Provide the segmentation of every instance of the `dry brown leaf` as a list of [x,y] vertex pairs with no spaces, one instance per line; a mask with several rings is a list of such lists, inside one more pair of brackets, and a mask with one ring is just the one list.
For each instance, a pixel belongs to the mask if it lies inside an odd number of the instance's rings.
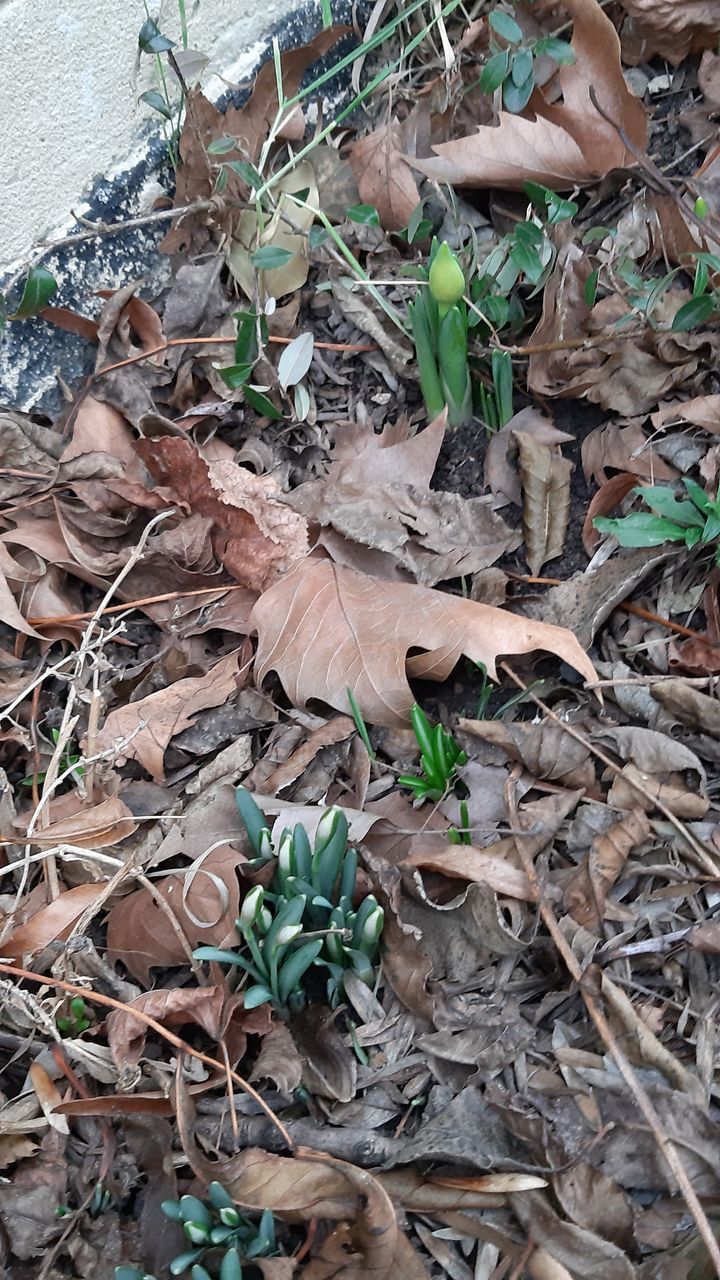
[[364,288],[348,277],[338,275],[331,269],[330,276],[331,292],[342,314],[363,333],[377,343],[383,355],[395,373],[401,376],[407,376],[407,367],[413,356],[413,350],[409,341],[404,338]]
[[550,721],[535,723],[484,721],[461,718],[458,726],[466,732],[506,751],[510,758],[521,762],[533,777],[555,782],[571,789],[591,788],[595,777],[589,748],[574,739],[560,726]]
[[96,883],[81,884],[61,893],[55,900],[35,913],[28,921],[16,929],[2,943],[2,953],[4,957],[21,963],[30,959],[51,942],[68,936],[76,920],[94,903],[102,886]]
[[546,562],[562,555],[570,514],[570,479],[573,469],[573,463],[562,457],[558,448],[539,443],[532,436],[520,431],[515,431],[519,454],[519,466],[523,497],[523,527],[526,560],[532,574],[537,574]]
[[720,741],[720,701],[692,686],[682,679],[670,679],[649,687],[650,695],[683,724],[707,734]]
[[[265,1035],[271,1026],[271,1016],[269,1006],[245,1012],[242,994],[230,994],[225,986],[154,989],[144,993],[120,1010],[112,1010],[106,1020],[109,1048],[118,1067],[136,1066],[142,1056],[149,1029],[147,1025],[131,1015],[134,1008],[170,1028],[193,1024],[201,1028],[214,1042],[224,1039],[231,1062],[237,1061],[244,1051],[247,1033]],[[228,1031],[231,1021],[235,1025]]]
[[40,1062],[36,1061],[29,1066],[28,1076],[43,1113],[49,1125],[62,1134],[69,1134],[69,1129],[68,1123],[64,1116],[55,1114],[55,1110],[62,1100],[59,1090]]
[[193,717],[200,711],[229,702],[238,687],[238,649],[219,660],[204,676],[182,679],[137,701],[118,708],[110,713],[95,738],[95,751],[116,751],[115,762],[130,759],[138,760],[157,782],[164,782],[163,760],[166,748],[171,739],[193,723]]
[[132,834],[137,829],[137,823],[131,811],[118,795],[114,795],[90,807],[80,808],[75,812],[44,827],[38,833],[43,845],[68,843],[85,848],[104,848],[120,842]]
[[249,1080],[256,1082],[269,1079],[286,1098],[290,1098],[301,1084],[302,1076],[302,1060],[290,1030],[283,1022],[277,1022],[264,1038]]
[[[497,894],[523,901],[535,901],[536,895],[525,873],[512,865],[502,855],[505,850],[493,845],[483,849],[467,845],[460,846],[448,844],[445,849],[430,849],[414,848],[411,854],[400,865],[407,868],[429,869],[451,878],[458,878],[488,885]],[[500,846],[511,846],[513,842],[499,841]]]
[[[513,1195],[511,1201],[516,1216],[535,1241],[576,1280],[636,1280],[635,1268],[622,1249],[586,1229],[563,1221],[552,1206],[549,1195],[541,1191],[530,1191],[522,1195]],[[535,1273],[544,1280],[561,1280],[562,1272],[546,1268]]]
[[157,482],[188,510],[213,520],[213,545],[216,557],[236,580],[244,585],[260,590],[308,553],[307,523],[279,500],[280,486],[273,476],[259,476],[231,461],[206,462],[191,442],[175,437],[163,437],[159,439],[138,441],[136,448]]
[[594,526],[595,518],[609,515],[638,483],[638,476],[632,473],[622,472],[604,482],[592,498],[587,510],[583,524],[582,533],[583,544],[588,556],[592,556],[602,536]]
[[581,450],[582,464],[586,480],[592,480],[599,485],[604,485],[609,479],[608,473],[609,469],[634,475],[638,480],[653,484],[676,479],[678,472],[649,446],[646,434],[639,425],[622,426],[612,422],[590,432],[582,443]]
[[310,732],[307,739],[293,752],[287,760],[265,778],[263,784],[263,792],[275,796],[298,779],[323,748],[344,742],[355,730],[355,723],[350,717],[338,716],[330,719]]
[[[112,962],[120,960],[135,978],[148,983],[150,966],[170,967],[186,963],[191,949],[201,944],[215,945],[219,947],[237,945],[240,940],[235,928],[239,907],[239,888],[237,872],[246,858],[226,844],[209,852],[198,866],[189,868],[182,875],[172,874],[155,882],[156,892],[164,898],[178,923],[176,930],[147,889],[143,888],[122,899],[112,908],[107,921],[107,953]],[[215,843],[209,831],[207,848]],[[187,941],[187,947],[183,946],[178,930]],[[228,839],[233,839],[233,832],[228,831]]]
[[702,819],[707,812],[710,804],[708,797],[688,789],[680,775],[668,774],[668,781],[662,781],[657,777],[649,776],[631,763],[627,763],[619,775],[615,775],[607,797],[608,805],[621,810],[633,809],[639,804],[649,812],[654,809],[654,800],[658,800],[677,817],[689,821]]
[[[347,687],[351,689],[365,718],[373,724],[404,725],[414,700],[407,678],[445,680],[462,654],[484,664],[492,677],[500,654],[520,654],[544,647],[593,680],[593,666],[569,630],[540,624],[470,600],[403,583],[386,583],[320,560],[308,559],[262,595],[251,616],[259,637],[255,677],[261,682],[271,670],[276,671],[295,706],[302,706],[315,697],[342,711],[347,710]],[[425,652],[408,658],[409,650],[422,648]]]
[[714,434],[720,434],[720,394],[713,394],[691,398],[687,400],[665,404],[650,416],[654,429],[659,430],[676,421],[685,421],[701,427]]
[[621,873],[631,851],[648,838],[650,831],[649,821],[643,808],[634,807],[620,822],[616,823],[605,833],[596,837],[583,861],[565,885],[564,898],[565,909],[580,924],[593,931],[599,930],[603,920],[607,895]]
[[28,1158],[37,1152],[37,1143],[24,1135],[16,1134],[6,1134],[0,1133],[0,1169],[6,1169],[20,1160]]
[[388,122],[356,142],[351,149],[349,156],[350,164],[357,181],[360,199],[377,209],[382,226],[388,231],[400,231],[407,227],[411,216],[420,199],[416,179],[404,154],[411,150],[408,134],[408,118],[402,125],[395,121]]
[[515,468],[510,464],[510,457],[517,448],[516,433],[522,432],[541,445],[554,446],[573,439],[568,433],[559,431],[549,417],[534,406],[527,406],[514,415],[506,425],[490,437],[486,450],[484,480],[497,499],[505,500],[521,505],[521,490],[520,479]]
[[632,34],[643,41],[642,58],[646,62],[656,55],[666,59],[674,66],[678,65],[689,53],[707,49],[717,49],[720,38],[720,17],[716,0],[621,0],[621,4],[632,20]]
[[644,108],[626,85],[620,61],[620,44],[615,28],[596,0],[564,0],[573,23],[572,46],[577,59],[573,65],[560,67],[558,77],[564,101],[552,105],[537,87],[526,110],[534,113],[534,118],[500,111],[498,127],[481,127],[472,135],[432,147],[437,158],[423,161],[410,158],[410,163],[431,179],[461,186],[489,186],[519,188],[529,179],[560,190],[603,177],[613,169],[633,166],[635,157],[626,148],[616,129],[598,113],[590,98],[591,86],[604,112],[620,126],[636,148],[644,149],[647,125]]

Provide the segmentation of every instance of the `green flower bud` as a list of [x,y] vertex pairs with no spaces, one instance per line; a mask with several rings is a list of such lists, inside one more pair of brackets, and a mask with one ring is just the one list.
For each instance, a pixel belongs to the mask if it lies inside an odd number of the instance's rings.
[[189,1221],[183,1224],[183,1230],[190,1243],[196,1245],[203,1245],[207,1241],[209,1234],[209,1229],[204,1223]]
[[428,283],[431,294],[441,307],[449,307],[460,301],[466,289],[466,283],[464,273],[457,259],[448,246],[447,242],[443,241],[440,245],[429,271]]
[[384,912],[381,906],[377,905],[373,911],[369,914],[362,928],[362,942],[365,947],[372,946],[378,941],[381,935],[384,923]]
[[238,925],[241,930],[251,928],[255,922],[263,905],[264,893],[262,886],[257,885],[250,890],[243,901],[238,920]]
[[708,216],[709,208],[707,201],[700,195],[696,200],[694,206],[694,212],[697,217],[701,219],[705,219]]

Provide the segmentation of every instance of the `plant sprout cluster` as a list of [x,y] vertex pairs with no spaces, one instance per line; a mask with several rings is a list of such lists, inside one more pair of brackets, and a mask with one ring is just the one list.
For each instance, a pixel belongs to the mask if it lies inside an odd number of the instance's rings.
[[243,992],[246,1009],[270,1002],[280,1011],[297,1011],[308,1001],[303,981],[312,966],[327,970],[327,998],[334,1007],[342,997],[345,973],[351,971],[370,987],[374,983],[380,937],[385,913],[372,894],[353,906],[358,864],[356,850],[348,848],[348,822],[339,807],[329,808],[320,819],[313,844],[302,824],[283,831],[276,850],[264,815],[248,791],[238,787],[237,802],[249,840],[257,856],[249,865],[250,869],[272,868],[270,887],[254,886],[245,897],[237,924],[245,945],[241,952],[204,946],[193,952],[196,958],[240,967],[254,982]]

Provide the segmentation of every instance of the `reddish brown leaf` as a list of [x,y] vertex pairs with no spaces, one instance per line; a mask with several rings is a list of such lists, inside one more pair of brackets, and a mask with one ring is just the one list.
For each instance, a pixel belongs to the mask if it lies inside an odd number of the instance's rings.
[[176,437],[163,437],[159,439],[139,441],[136,447],[155,479],[191,512],[210,518],[213,522],[213,545],[216,557],[236,580],[244,585],[261,590],[308,553],[307,522],[281,501],[279,484],[272,476],[259,476],[231,461],[206,463],[192,443]]
[[356,142],[350,152],[350,163],[357,180],[360,199],[377,209],[383,227],[388,230],[402,230],[407,227],[411,216],[420,199],[415,177],[403,153],[409,150],[402,125],[391,121]]
[[588,555],[591,557],[602,535],[594,528],[594,518],[605,516],[614,510],[623,499],[638,483],[638,475],[626,472],[621,472],[605,481],[593,496],[587,510],[582,529],[583,544]]

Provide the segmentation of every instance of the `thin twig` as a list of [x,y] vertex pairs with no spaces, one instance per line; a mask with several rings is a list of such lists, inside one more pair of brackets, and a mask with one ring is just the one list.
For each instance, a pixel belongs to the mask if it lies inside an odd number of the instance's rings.
[[[53,986],[73,996],[79,996],[89,1001],[120,1012],[142,1023],[153,1030],[176,1049],[191,1056],[224,1075],[228,1074],[224,1064],[219,1060],[197,1049],[169,1030],[154,1018],[139,1009],[108,996],[49,975],[42,975],[18,966],[0,962],[0,972],[45,986]],[[234,1082],[254,1100],[278,1131],[287,1147],[293,1152],[294,1143],[286,1127],[252,1085],[233,1069],[228,1072]]]

